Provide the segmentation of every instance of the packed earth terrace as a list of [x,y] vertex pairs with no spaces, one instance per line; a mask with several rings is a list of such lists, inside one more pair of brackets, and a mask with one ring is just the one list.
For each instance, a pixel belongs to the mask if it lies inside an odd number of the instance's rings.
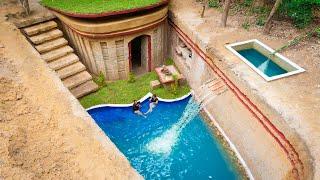
[[320,173],[320,115],[320,10],[320,0],[291,1],[287,0],[222,1],[212,0],[103,0],[80,1],[72,0],[1,0],[0,5],[0,179],[267,179],[320,179]]

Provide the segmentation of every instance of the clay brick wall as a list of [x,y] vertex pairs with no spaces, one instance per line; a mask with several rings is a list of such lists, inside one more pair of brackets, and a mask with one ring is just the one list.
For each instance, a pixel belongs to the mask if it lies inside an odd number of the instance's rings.
[[[111,81],[116,80],[123,79],[127,79],[130,72],[129,65],[129,52],[128,43],[135,38],[143,35],[147,35],[151,36],[151,67],[152,71],[155,67],[162,65],[164,61],[167,57],[167,23],[166,21],[153,28],[133,34],[115,37],[106,38],[100,39],[92,39],[79,34],[68,27],[69,26],[64,25],[64,30],[71,44],[74,48],[81,61],[88,69],[91,73],[96,74],[103,73],[107,80]],[[148,56],[147,49],[143,49],[142,52],[142,56]],[[142,43],[142,47],[148,47],[147,43]]]

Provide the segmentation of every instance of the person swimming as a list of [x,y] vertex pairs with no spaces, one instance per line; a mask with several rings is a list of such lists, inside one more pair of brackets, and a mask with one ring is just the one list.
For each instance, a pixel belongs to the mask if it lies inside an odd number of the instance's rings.
[[146,116],[140,111],[141,107],[141,105],[140,101],[138,101],[134,100],[133,102],[132,109],[133,107],[133,112],[138,115],[142,116],[146,118]]
[[150,104],[149,102],[149,110],[144,114],[147,114],[153,111],[153,107],[154,109],[158,103],[158,99],[156,94],[153,94],[151,98],[149,100]]

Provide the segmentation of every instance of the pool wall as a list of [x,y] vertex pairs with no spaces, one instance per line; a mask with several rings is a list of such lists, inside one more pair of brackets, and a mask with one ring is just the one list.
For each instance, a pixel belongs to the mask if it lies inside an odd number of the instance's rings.
[[[249,179],[253,180],[255,179],[252,174],[244,159],[242,157],[240,153],[236,147],[227,135],[225,131],[223,130],[219,124],[212,115],[207,108],[204,108],[203,110],[205,114],[206,115],[203,115],[208,117],[208,120],[205,118],[208,122],[209,120],[209,124],[212,123],[213,127],[220,133],[215,135],[219,136],[219,135],[223,137],[223,142],[224,140],[227,144],[227,147],[224,148],[229,148],[234,154],[236,157],[238,161],[236,163],[238,164],[240,172],[243,172],[240,170],[244,169],[245,173],[245,174]],[[230,155],[232,155],[231,153]]]
[[[267,81],[270,81],[286,77],[304,72],[305,70],[287,58],[278,53],[276,53],[273,49],[256,39],[251,39],[253,40],[244,41],[226,45],[226,48],[236,55],[238,57],[257,73],[261,76]],[[265,74],[262,72],[249,61],[238,52],[238,51],[247,49],[251,49],[251,48],[256,50],[265,56],[269,58],[275,63],[282,68],[288,72],[283,74],[282,74],[270,77]]]

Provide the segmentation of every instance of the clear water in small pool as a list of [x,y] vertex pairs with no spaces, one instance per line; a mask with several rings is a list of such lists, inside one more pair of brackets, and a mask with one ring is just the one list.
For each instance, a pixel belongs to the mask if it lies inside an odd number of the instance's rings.
[[[173,128],[181,123],[181,117],[187,105],[190,98],[172,103],[160,102],[154,110],[145,118],[133,114],[131,107],[123,107],[119,108],[113,107],[106,107],[89,110],[89,113],[106,134],[116,145],[120,150],[128,159],[133,167],[142,175],[147,179],[235,179],[239,179],[239,174],[217,139],[213,136],[208,127],[199,114],[197,114],[187,123],[183,124],[183,128]],[[152,147],[158,149],[155,139],[164,137],[159,145],[161,150],[166,149],[165,151],[155,151]],[[146,112],[148,108],[148,103],[144,101],[142,111]],[[161,147],[169,144],[169,152],[167,147]],[[166,133],[171,135],[163,135]]]
[[254,49],[244,49],[246,50],[242,50],[238,51],[238,53],[248,60],[251,63],[257,68],[269,77],[270,77],[286,73],[288,72],[282,68],[267,57],[262,54],[256,50]]

